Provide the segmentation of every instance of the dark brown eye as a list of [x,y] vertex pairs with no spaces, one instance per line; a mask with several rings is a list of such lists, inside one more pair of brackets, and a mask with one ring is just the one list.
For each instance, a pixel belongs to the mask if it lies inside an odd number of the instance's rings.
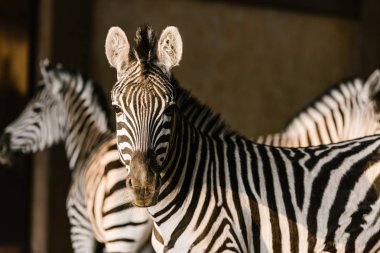
[[115,105],[112,105],[112,107],[115,113],[118,114],[122,112],[121,108],[117,105],[113,104]]
[[40,107],[34,107],[33,110],[35,113],[41,113],[42,112],[42,108]]
[[173,114],[174,109],[174,105],[170,105],[164,110],[164,114],[167,116],[171,117]]

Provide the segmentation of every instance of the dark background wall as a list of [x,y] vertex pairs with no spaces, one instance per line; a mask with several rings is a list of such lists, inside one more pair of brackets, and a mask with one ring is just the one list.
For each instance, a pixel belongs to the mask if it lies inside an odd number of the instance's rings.
[[[109,67],[104,54],[104,42],[108,30],[112,25],[122,26],[131,42],[138,25],[149,22],[159,34],[167,25],[174,25],[179,28],[184,44],[183,60],[174,71],[181,84],[190,90],[203,101],[209,104],[235,128],[248,136],[253,136],[278,131],[292,115],[332,84],[343,78],[357,74],[367,75],[380,65],[380,42],[379,19],[380,3],[376,0],[334,0],[330,1],[268,0],[237,1],[175,0],[154,1],[146,0],[38,0],[36,11],[37,18],[35,34],[36,47],[32,47],[31,72],[38,77],[38,61],[47,56],[54,62],[61,62],[66,65],[78,68],[102,84],[105,92],[109,92],[116,79],[116,72]],[[35,157],[33,165],[33,194],[30,209],[31,252],[70,252],[69,231],[65,208],[65,201],[70,175],[63,154],[62,145]],[[36,79],[30,76],[28,85],[32,87]]]
[[[28,97],[28,79],[30,76],[29,70],[30,48],[31,44],[30,31],[31,9],[29,0],[18,0],[20,1],[9,3],[1,2],[0,5],[0,131],[16,117],[21,111]],[[30,156],[21,158],[10,168],[0,165],[0,252],[5,253],[10,252],[24,252],[29,249],[30,237],[30,206],[32,195],[30,191],[31,187],[32,167]]]

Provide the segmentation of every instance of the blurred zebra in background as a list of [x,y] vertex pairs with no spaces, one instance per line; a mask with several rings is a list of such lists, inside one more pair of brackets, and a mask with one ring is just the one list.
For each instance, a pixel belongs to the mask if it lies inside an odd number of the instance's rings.
[[133,197],[132,201],[135,205],[147,208],[154,222],[153,245],[157,252],[373,252],[380,250],[380,221],[378,217],[380,210],[380,163],[378,159],[380,150],[380,136],[372,136],[345,142],[306,148],[280,148],[257,144],[231,131],[225,130],[216,136],[198,131],[177,106],[178,85],[172,82],[171,68],[179,64],[182,54],[182,40],[176,27],[167,27],[157,40],[151,27],[143,26],[138,29],[135,40],[137,44],[131,48],[124,32],[116,26],[110,29],[106,39],[106,55],[111,66],[116,67],[118,79],[111,92],[112,103],[116,114],[118,148],[120,157],[129,172],[127,179],[127,190]]
[[275,134],[261,136],[254,139],[259,143],[276,146],[289,147],[302,147],[326,144],[352,139],[380,133],[380,116],[379,112],[380,98],[380,71],[376,69],[366,82],[359,78],[352,79],[342,83],[330,89],[319,98],[314,101],[289,122],[283,131]]
[[67,157],[72,174],[72,181],[67,200],[67,211],[70,224],[72,246],[75,252],[95,252],[99,246],[96,241],[104,244],[107,252],[137,252],[143,248],[148,252],[152,252],[149,240],[151,229],[151,222],[145,210],[134,207],[127,200],[125,186],[126,170],[119,160],[114,133],[110,128],[108,107],[104,94],[98,85],[78,72],[44,61],[41,65],[43,80],[38,83],[32,99],[18,118],[5,129],[0,142],[0,160],[4,163],[10,163],[17,155],[41,151],[59,142],[64,142]]

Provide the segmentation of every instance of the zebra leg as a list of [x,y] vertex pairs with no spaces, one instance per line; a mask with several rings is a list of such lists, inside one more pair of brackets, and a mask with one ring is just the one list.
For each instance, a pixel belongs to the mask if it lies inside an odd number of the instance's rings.
[[[119,252],[120,253],[154,253],[154,251],[150,241],[152,224],[150,219],[146,220],[139,219],[137,212],[133,212],[132,214],[135,214],[137,219],[132,219],[132,217],[128,216],[125,218],[129,218],[129,222],[124,224],[124,226],[118,229],[118,228],[106,232],[105,235],[107,239],[105,243],[106,252],[111,253]],[[139,209],[139,211],[145,212],[145,209]],[[115,234],[118,234],[117,238],[114,238]],[[133,207],[134,210],[138,208]]]
[[68,216],[71,226],[70,232],[71,236],[72,247],[75,253],[103,252],[104,245],[103,248],[96,240],[94,235],[93,235],[89,221],[84,218],[81,213],[76,210],[75,206],[71,206],[68,211]]
[[85,205],[81,200],[84,199],[81,191],[76,188],[74,183],[70,188],[66,204],[67,209],[67,213],[70,224],[70,232],[72,247],[75,253],[104,252],[104,245],[100,244],[96,239],[92,229],[91,223],[87,215],[87,211]]

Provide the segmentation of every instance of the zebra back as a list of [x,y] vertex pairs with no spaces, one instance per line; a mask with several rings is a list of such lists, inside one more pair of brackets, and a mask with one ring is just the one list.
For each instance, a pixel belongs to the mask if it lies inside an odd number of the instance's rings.
[[276,146],[291,147],[304,147],[314,145],[327,144],[361,137],[380,133],[380,115],[378,110],[378,106],[380,95],[380,71],[376,69],[366,82],[359,78],[350,79],[335,86],[324,93],[290,120],[282,132],[259,137],[254,139],[258,143]]

